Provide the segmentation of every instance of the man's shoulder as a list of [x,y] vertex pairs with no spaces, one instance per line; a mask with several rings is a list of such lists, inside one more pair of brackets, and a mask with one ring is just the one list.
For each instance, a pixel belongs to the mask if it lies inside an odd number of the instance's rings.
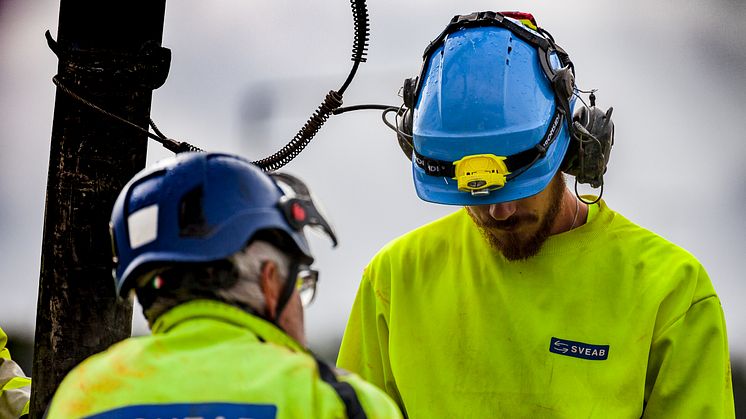
[[382,247],[370,260],[365,268],[363,277],[368,279],[379,290],[386,290],[389,286],[387,273],[396,272],[400,273],[413,270],[418,263],[431,263],[439,258],[443,258],[454,244],[454,236],[457,231],[463,231],[470,220],[464,209],[459,210],[416,228],[392,240]]
[[131,337],[116,343],[103,351],[90,356],[77,365],[68,375],[66,380],[72,380],[85,378],[86,380],[97,376],[107,376],[111,374],[112,370],[112,365],[137,365],[136,361],[139,357],[147,341],[151,340],[153,336],[149,336]]
[[466,222],[470,222],[465,209],[461,208],[456,211],[413,229],[390,241],[379,250],[374,259],[393,252],[400,252],[408,250],[406,249],[414,250],[422,246],[433,246],[434,243],[448,241],[451,237],[453,232],[463,228]]
[[[112,376],[122,377],[127,374],[132,374],[138,364],[137,360],[140,346],[143,337],[127,338],[115,344],[103,351],[87,358],[77,365],[66,375],[56,391],[50,406],[49,417],[78,417],[87,416],[102,405],[108,405],[115,402],[108,400],[112,397],[99,397],[98,391],[109,390],[106,383],[113,383]],[[81,389],[88,389],[82,392]],[[91,403],[92,398],[95,402]]]
[[664,260],[669,260],[673,259],[694,264],[699,264],[699,262],[693,254],[680,245],[675,243],[662,235],[627,218],[618,212],[606,208],[607,211],[613,212],[613,221],[609,224],[608,232],[610,236],[610,240],[616,240],[619,246],[623,246],[634,250],[634,253],[642,257],[649,257],[664,258]]
[[673,292],[687,296],[683,299],[694,300],[716,295],[711,281],[703,265],[696,256],[680,245],[649,229],[643,227],[615,212],[613,221],[609,227],[607,233],[608,240],[604,244],[610,248],[604,251],[613,256],[617,261],[634,267],[640,278],[647,278],[645,289],[649,292],[657,291],[666,295]]
[[356,395],[368,417],[373,418],[382,418],[393,419],[401,417],[401,413],[396,403],[382,390],[353,373],[337,367],[335,370],[335,374],[340,381],[348,383],[354,388]]

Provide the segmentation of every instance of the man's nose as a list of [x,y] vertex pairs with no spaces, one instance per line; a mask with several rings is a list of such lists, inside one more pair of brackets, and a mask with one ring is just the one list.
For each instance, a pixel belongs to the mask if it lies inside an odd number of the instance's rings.
[[502,221],[507,219],[513,215],[516,211],[516,205],[514,201],[510,201],[512,202],[508,202],[490,205],[489,209],[489,213],[491,217],[495,220]]

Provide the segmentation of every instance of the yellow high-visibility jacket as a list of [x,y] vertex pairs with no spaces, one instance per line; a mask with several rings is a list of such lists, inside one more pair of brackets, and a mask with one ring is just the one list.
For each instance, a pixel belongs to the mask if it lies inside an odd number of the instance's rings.
[[[196,417],[233,419],[242,418],[346,418],[345,405],[330,384],[321,380],[315,359],[295,341],[273,325],[238,308],[215,301],[197,300],[179,305],[162,315],[153,326],[152,335],[127,339],[82,362],[64,379],[53,398],[47,419],[106,418],[192,418]],[[380,390],[351,373],[338,378],[352,386],[368,418],[400,418],[398,407]]]
[[9,352],[6,347],[7,341],[7,336],[4,331],[0,328],[0,418],[18,418],[22,415],[28,414],[29,407],[31,380],[26,376],[18,365],[12,360]]
[[725,323],[721,305],[706,271],[691,254],[622,217],[601,202],[591,206],[587,224],[549,238],[536,256],[523,261],[509,261],[490,247],[464,209],[404,235],[383,248],[366,267],[344,336],[337,364],[386,390],[412,418],[733,418],[735,414]]

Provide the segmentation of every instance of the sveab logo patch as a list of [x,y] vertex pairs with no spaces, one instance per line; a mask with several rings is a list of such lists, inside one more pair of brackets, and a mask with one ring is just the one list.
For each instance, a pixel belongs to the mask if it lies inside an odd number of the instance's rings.
[[562,355],[589,360],[606,360],[608,357],[609,349],[609,345],[596,345],[573,341],[552,337],[550,343],[550,352]]

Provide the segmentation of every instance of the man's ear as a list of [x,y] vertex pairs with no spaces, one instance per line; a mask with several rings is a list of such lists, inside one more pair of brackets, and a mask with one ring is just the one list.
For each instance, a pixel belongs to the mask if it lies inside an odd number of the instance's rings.
[[276,263],[270,260],[265,262],[262,266],[260,276],[260,285],[265,301],[265,315],[269,320],[274,320],[276,316],[276,312],[278,301],[280,297],[281,287],[281,281],[278,280],[278,271]]

